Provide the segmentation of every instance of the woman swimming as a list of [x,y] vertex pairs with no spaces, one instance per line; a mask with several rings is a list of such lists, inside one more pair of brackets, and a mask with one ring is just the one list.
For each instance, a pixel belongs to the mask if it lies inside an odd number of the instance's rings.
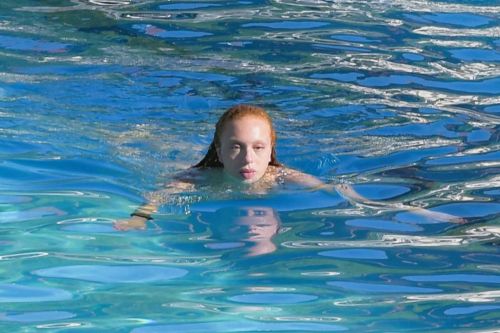
[[326,184],[315,177],[284,166],[278,162],[276,155],[276,135],[271,118],[265,110],[259,107],[250,105],[237,105],[227,110],[220,118],[216,124],[214,137],[204,158],[198,163],[176,177],[176,181],[163,190],[157,192],[149,197],[149,203],[139,208],[133,212],[128,220],[119,221],[115,224],[116,228],[121,230],[145,228],[146,222],[151,219],[153,214],[166,196],[181,192],[193,190],[196,185],[208,181],[229,184],[243,192],[261,194],[281,185],[292,184],[311,190],[319,189],[328,190],[334,190],[353,203],[375,207],[397,210],[410,210],[435,219],[448,222],[458,222],[457,218],[447,214],[429,211],[418,207],[413,207],[398,203],[375,202],[365,198],[355,192],[353,188],[346,184],[336,185]]

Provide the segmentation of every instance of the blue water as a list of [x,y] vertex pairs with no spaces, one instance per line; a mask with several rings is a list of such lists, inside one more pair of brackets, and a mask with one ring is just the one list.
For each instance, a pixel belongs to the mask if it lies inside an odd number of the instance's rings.
[[[274,1],[2,0],[0,8],[0,331],[10,332],[358,332],[497,332],[500,325],[499,178],[500,7],[496,1],[328,1],[286,0]],[[143,196],[169,182],[173,174],[199,161],[210,142],[214,124],[222,110],[237,103],[260,104],[270,111],[278,131],[278,157],[283,163],[333,183],[351,183],[358,192],[371,200],[403,203],[464,218],[459,224],[407,211],[352,205],[339,194],[289,189],[268,195],[228,194],[224,188],[205,188],[171,197],[145,230],[122,232],[112,228],[115,221],[127,217],[143,200]]]

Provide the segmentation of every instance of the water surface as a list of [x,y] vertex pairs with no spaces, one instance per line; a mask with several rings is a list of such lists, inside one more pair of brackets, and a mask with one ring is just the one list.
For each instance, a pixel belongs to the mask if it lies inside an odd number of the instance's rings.
[[[0,265],[0,329],[7,332],[306,332],[495,332],[500,322],[499,212],[499,112],[500,8],[495,1],[285,1],[281,1],[5,0],[0,3]],[[335,193],[294,191],[266,196],[183,195],[166,204],[145,231],[118,232],[112,226],[143,202],[143,196],[201,158],[213,135],[213,124],[224,109],[236,103],[260,104],[272,113],[278,132],[278,156],[282,162],[332,183],[350,182],[361,194],[373,200],[401,202],[463,217],[465,224],[448,223],[411,212],[352,205]]]

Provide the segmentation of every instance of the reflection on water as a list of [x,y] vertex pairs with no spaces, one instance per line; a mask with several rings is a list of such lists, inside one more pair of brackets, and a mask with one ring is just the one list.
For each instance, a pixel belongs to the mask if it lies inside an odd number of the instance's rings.
[[[491,1],[353,1],[301,0],[197,1],[95,0],[2,1],[0,5],[0,268],[4,273],[0,282],[1,331],[74,331],[151,332],[332,331],[397,332],[495,332],[500,316],[499,271],[499,110],[500,36],[498,3]],[[456,224],[408,212],[352,205],[336,194],[317,192],[293,192],[253,197],[215,190],[172,198],[145,231],[118,232],[112,225],[142,203],[142,194],[168,182],[172,174],[198,161],[212,137],[212,125],[222,110],[235,103],[258,103],[270,109],[278,130],[278,154],[282,162],[333,183],[354,182],[356,190],[369,199],[402,203],[462,217]]]
[[209,249],[220,249],[238,247],[242,245],[248,244],[246,256],[253,256],[271,253],[276,250],[276,246],[271,239],[278,231],[280,224],[278,215],[272,207],[249,207],[226,208],[218,210],[214,216],[205,221],[212,233],[212,237],[216,243],[209,243],[205,245]]

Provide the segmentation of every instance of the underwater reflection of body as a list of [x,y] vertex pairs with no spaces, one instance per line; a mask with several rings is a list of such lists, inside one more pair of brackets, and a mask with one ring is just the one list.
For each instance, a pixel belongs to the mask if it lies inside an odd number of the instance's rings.
[[[348,205],[348,201],[337,194],[321,191],[308,192],[293,191],[285,193],[279,193],[255,196],[246,196],[242,198],[230,198],[222,199],[216,194],[211,198],[183,206],[168,204],[160,206],[158,210],[156,225],[166,234],[178,234],[176,241],[166,245],[173,249],[183,252],[206,254],[207,249],[224,256],[249,257],[273,253],[279,246],[273,237],[291,228],[281,224],[280,214],[287,214],[295,212],[344,207]],[[187,219],[178,219],[186,211],[190,211]]]

